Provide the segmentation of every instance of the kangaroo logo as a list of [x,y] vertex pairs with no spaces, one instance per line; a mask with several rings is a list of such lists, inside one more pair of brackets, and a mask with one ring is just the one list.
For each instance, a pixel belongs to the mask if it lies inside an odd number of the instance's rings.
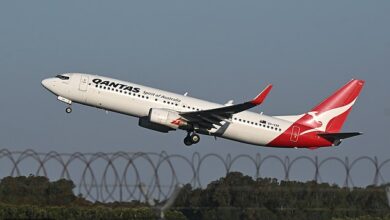
[[316,111],[308,112],[307,114],[311,116],[312,116],[312,118],[309,122],[315,123],[314,128],[315,129],[310,129],[301,133],[301,135],[316,131],[320,131],[325,132],[328,125],[331,120],[343,114],[347,111],[353,106],[356,101],[356,98],[355,100],[348,104],[344,106],[326,111],[318,114],[318,112]]
[[181,122],[180,118],[175,120],[174,120],[170,123],[178,126],[182,125],[181,124]]
[[317,124],[319,125],[317,127],[323,126],[321,125],[323,124],[321,120],[320,122],[320,117],[316,114],[318,114],[318,111],[315,111],[311,112],[306,113],[311,116],[312,116],[312,119],[308,122],[312,124],[313,122]]

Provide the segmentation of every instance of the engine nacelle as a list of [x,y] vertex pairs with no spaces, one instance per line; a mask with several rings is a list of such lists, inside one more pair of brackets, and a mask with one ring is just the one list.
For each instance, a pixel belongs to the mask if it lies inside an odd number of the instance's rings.
[[164,133],[168,133],[170,131],[175,130],[175,129],[162,125],[155,123],[151,122],[149,119],[149,117],[143,117],[139,119],[139,126],[156,131]]
[[188,125],[185,121],[181,120],[181,117],[178,112],[172,110],[164,109],[150,109],[149,116],[149,118],[150,122],[166,126],[173,129],[177,129],[180,127],[184,127]]

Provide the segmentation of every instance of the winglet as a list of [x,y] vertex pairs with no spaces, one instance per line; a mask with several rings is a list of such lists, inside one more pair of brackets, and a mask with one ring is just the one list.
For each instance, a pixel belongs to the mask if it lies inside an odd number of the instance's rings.
[[258,96],[251,101],[251,103],[255,105],[259,105],[264,102],[264,101],[269,93],[272,89],[273,85],[271,84],[269,84]]

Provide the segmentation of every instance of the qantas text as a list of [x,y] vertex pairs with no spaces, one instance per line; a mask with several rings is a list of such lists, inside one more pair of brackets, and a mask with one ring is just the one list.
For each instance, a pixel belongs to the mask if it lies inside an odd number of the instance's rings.
[[118,89],[124,90],[136,93],[138,93],[140,92],[140,88],[138,88],[130,86],[123,84],[107,81],[105,81],[101,79],[96,78],[91,81],[97,85],[103,85],[111,87]]

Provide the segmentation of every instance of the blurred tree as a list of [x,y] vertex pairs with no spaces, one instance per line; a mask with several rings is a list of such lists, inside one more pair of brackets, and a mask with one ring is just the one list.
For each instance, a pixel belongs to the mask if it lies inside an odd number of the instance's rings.
[[72,181],[63,179],[54,182],[50,182],[48,178],[44,177],[39,177],[31,175],[27,177],[22,176],[18,177],[6,177],[0,181],[0,202],[8,204],[27,204],[44,206],[47,205],[69,205],[76,201],[81,199],[74,195],[73,190],[75,186]]

